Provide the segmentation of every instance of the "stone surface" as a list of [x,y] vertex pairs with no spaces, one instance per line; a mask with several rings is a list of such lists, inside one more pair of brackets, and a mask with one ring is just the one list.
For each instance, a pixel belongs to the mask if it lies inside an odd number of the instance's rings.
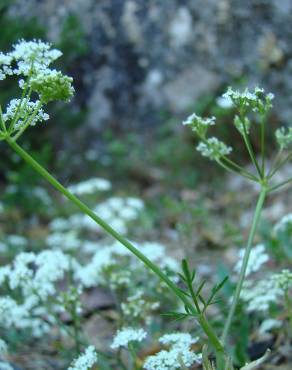
[[48,37],[52,42],[57,41],[64,21],[69,14],[77,16],[85,32],[85,38],[89,46],[89,53],[78,61],[78,80],[81,79],[85,97],[79,99],[84,103],[84,99],[89,112],[87,122],[94,129],[99,130],[109,125],[117,125],[122,128],[137,127],[158,124],[162,121],[161,112],[170,112],[179,120],[191,111],[198,100],[205,95],[214,95],[220,93],[225,85],[241,80],[251,85],[259,84],[276,94],[276,114],[281,121],[289,121],[292,111],[292,43],[292,4],[290,0],[196,0],[170,0],[166,1],[150,0],[41,0],[18,0],[11,7],[11,14],[26,17],[37,16],[41,23],[48,27]]

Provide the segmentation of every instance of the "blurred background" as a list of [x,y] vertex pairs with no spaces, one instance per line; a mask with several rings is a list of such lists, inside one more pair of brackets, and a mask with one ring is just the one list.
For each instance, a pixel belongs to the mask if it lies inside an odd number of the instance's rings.
[[[234,147],[233,155],[242,165],[249,164],[246,151],[236,130],[232,127],[233,111],[218,99],[228,85],[241,89],[258,85],[275,94],[274,107],[268,121],[268,153],[271,158],[275,152],[274,129],[280,124],[289,124],[292,112],[292,5],[291,1],[255,0],[243,1],[229,0],[170,0],[166,1],[118,0],[0,0],[0,49],[7,52],[18,39],[44,39],[63,51],[63,56],[55,66],[74,78],[75,98],[68,104],[53,104],[49,107],[50,121],[40,127],[33,128],[21,139],[24,146],[66,185],[93,177],[104,177],[113,183],[114,192],[120,195],[129,194],[142,197],[147,203],[148,213],[140,229],[159,237],[182,242],[177,235],[190,235],[184,243],[190,244],[191,254],[199,244],[226,247],[225,236],[230,239],[227,246],[237,242],[239,226],[249,226],[252,198],[257,192],[255,188],[239,178],[227,176],[210,161],[201,157],[195,150],[196,142],[190,132],[180,124],[192,111],[204,116],[215,115],[219,121],[214,133]],[[0,164],[3,200],[7,207],[17,208],[21,215],[33,217],[35,224],[41,224],[56,215],[48,206],[54,194],[47,184],[3,145],[1,149],[2,160]],[[289,210],[288,193],[272,197],[271,209],[266,212],[274,222]],[[0,97],[2,106],[18,94],[17,85],[7,80],[2,82]],[[230,225],[220,220],[223,214],[229,217],[228,212],[232,215]],[[255,132],[252,138],[255,151],[260,147]],[[204,228],[196,236],[194,241],[194,224]],[[18,232],[23,233],[26,228],[22,223],[17,223]],[[235,202],[240,207],[228,207]],[[292,172],[290,167],[284,171]]]
[[[206,210],[214,215],[228,209],[228,201],[240,193],[239,201],[242,207],[245,195],[250,206],[250,189],[248,184],[237,179],[227,177],[209,161],[199,156],[195,149],[196,143],[191,134],[182,127],[181,121],[193,112],[203,115],[216,115],[219,123],[214,132],[235,148],[233,155],[242,164],[247,163],[247,155],[237,131],[232,128],[233,111],[218,99],[228,85],[241,89],[258,85],[275,94],[274,108],[269,118],[268,151],[272,158],[275,147],[273,130],[280,124],[290,123],[292,109],[292,27],[292,1],[255,0],[243,1],[229,0],[170,0],[166,1],[118,0],[41,0],[0,0],[0,49],[7,52],[18,39],[43,39],[50,42],[64,54],[56,66],[73,77],[76,95],[70,104],[52,104],[49,113],[51,117],[49,123],[33,128],[22,140],[24,146],[66,185],[97,176],[105,177],[114,183],[117,193],[131,192],[148,200],[151,216],[149,222],[161,233],[164,225],[171,234],[178,223],[185,223],[184,207],[190,205],[200,221],[207,219],[202,216]],[[32,187],[48,186],[6,147],[1,146],[1,181],[3,185],[2,199],[13,207],[17,204],[18,210],[37,219],[49,208],[39,194],[33,196]],[[0,93],[1,105],[18,95],[17,85],[4,80]],[[274,219],[285,213],[287,203],[277,203],[277,209],[270,212]],[[212,243],[221,243],[223,231],[209,234]],[[252,137],[254,148],[258,149],[257,134]],[[219,204],[207,204],[212,199],[221,199]],[[248,224],[250,217],[243,215],[243,224]],[[228,188],[233,195],[220,196]],[[232,212],[241,211],[235,207]]]
[[[291,37],[292,1],[252,0],[243,2],[234,0],[170,0],[166,1],[148,0],[47,0],[1,0],[1,27],[0,48],[5,51],[20,38],[30,39],[41,38],[51,42],[65,53],[58,66],[74,78],[76,96],[70,105],[51,106],[51,122],[41,130],[36,129],[28,140],[34,148],[43,152],[44,160],[50,161],[57,172],[61,168],[63,178],[81,176],[91,165],[110,169],[112,175],[129,172],[145,183],[157,177],[171,177],[175,183],[184,182],[192,186],[199,174],[194,167],[199,167],[193,145],[183,134],[180,122],[193,111],[203,114],[215,114],[222,117],[221,134],[232,141],[237,140],[237,134],[229,128],[230,111],[219,105],[216,99],[229,84],[238,87],[259,85],[276,94],[275,105],[270,125],[290,121],[292,106],[292,82]],[[5,101],[15,94],[10,84],[1,89],[1,102]],[[70,156],[70,167],[62,165]]]
[[[218,123],[213,133],[233,147],[232,157],[243,165],[249,165],[248,157],[240,136],[231,123],[235,112],[218,98],[229,85],[239,89],[258,85],[275,94],[274,107],[268,119],[268,155],[271,159],[275,153],[274,129],[280,125],[290,124],[292,113],[292,0],[147,0],[0,0],[0,50],[7,52],[18,39],[42,39],[50,42],[64,53],[55,66],[74,78],[75,98],[68,104],[60,103],[49,106],[50,121],[31,129],[21,140],[21,144],[66,186],[91,178],[101,177],[110,181],[112,188],[106,196],[124,197],[129,196],[141,198],[146,205],[135,224],[129,227],[127,235],[138,242],[147,240],[161,242],[167,247],[167,254],[180,258],[187,255],[202,277],[216,279],[229,273],[237,258],[237,249],[245,245],[258,189],[240,178],[225,174],[207,159],[201,157],[196,151],[196,141],[189,130],[185,129],[180,123],[193,112],[203,116],[216,115]],[[41,251],[50,232],[49,225],[54,218],[66,217],[76,211],[29,168],[5,145],[1,143],[0,180],[0,250],[5,253],[2,261],[10,261],[21,250]],[[284,189],[268,199],[256,242],[264,242],[278,265],[292,262],[291,241],[290,236],[280,240],[272,234],[272,225],[291,210],[291,191]],[[248,338],[248,315],[241,320],[236,332],[244,334],[238,344],[238,362],[245,363]],[[17,84],[7,80],[1,82],[0,101],[3,108],[10,99],[19,95]],[[98,194],[89,198],[89,204],[94,205],[103,200],[104,195]],[[279,178],[289,178],[291,163],[279,174]],[[96,292],[92,311],[104,303]],[[256,131],[251,137],[256,153],[259,147]],[[225,292],[227,301],[231,290]]]

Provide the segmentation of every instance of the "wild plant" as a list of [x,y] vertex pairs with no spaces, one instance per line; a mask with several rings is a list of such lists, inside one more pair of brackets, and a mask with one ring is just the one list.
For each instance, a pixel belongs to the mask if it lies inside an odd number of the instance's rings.
[[[98,209],[92,210],[79,198],[73,193],[77,190],[66,188],[17,143],[26,130],[50,119],[44,108],[53,101],[68,101],[74,96],[73,79],[54,69],[50,65],[63,54],[42,41],[26,41],[22,40],[13,46],[12,51],[0,54],[0,79],[17,76],[19,88],[22,92],[20,98],[12,99],[5,110],[0,109],[0,140],[4,141],[30,166],[64,196],[68,199],[85,215],[134,255],[166,285],[174,296],[182,303],[184,310],[165,312],[166,315],[179,319],[190,318],[197,322],[204,334],[205,344],[201,355],[196,355],[189,349],[198,339],[193,339],[187,334],[179,336],[160,338],[161,343],[169,347],[169,351],[161,351],[156,358],[148,358],[143,366],[148,370],[186,368],[195,362],[201,361],[205,370],[230,370],[234,368],[230,352],[229,335],[235,312],[244,287],[254,240],[263,207],[269,194],[289,184],[292,180],[289,178],[279,183],[274,183],[275,174],[291,159],[292,128],[283,127],[275,131],[275,136],[279,149],[271,166],[267,166],[266,140],[267,120],[274,96],[257,87],[252,92],[247,89],[241,92],[230,89],[222,96],[236,112],[233,123],[247,149],[253,167],[251,171],[230,158],[235,149],[213,136],[209,136],[209,132],[216,123],[216,117],[203,118],[193,113],[182,124],[189,127],[199,140],[197,150],[204,156],[215,162],[224,170],[258,184],[259,192],[249,235],[243,255],[236,286],[221,335],[217,331],[210,321],[208,314],[210,306],[216,304],[220,291],[226,282],[226,278],[214,285],[210,292],[205,291],[205,281],[198,281],[196,271],[183,259],[180,275],[180,284],[165,272],[163,268],[143,252],[143,248],[137,247],[101,217]],[[55,288],[44,284],[30,271],[29,262],[38,261],[38,256],[26,254],[21,256],[24,260],[20,276],[25,271],[24,278],[9,284],[19,284],[25,296],[34,296],[29,301],[34,307],[42,299],[38,295],[47,287],[51,293]],[[133,368],[137,368],[135,351],[130,342],[143,340],[146,334],[126,328],[126,331],[118,333],[113,343],[113,348],[126,345],[133,359]],[[88,369],[96,360],[96,354],[90,346],[82,356],[75,361],[70,369]],[[258,131],[257,135],[260,146],[260,157],[256,156],[250,137],[253,131]],[[62,262],[59,272],[68,270],[71,266],[67,259],[62,257],[58,263]],[[254,368],[266,359],[266,356],[242,368],[246,370]],[[65,306],[69,311],[71,307],[70,294],[64,297]],[[283,283],[286,278],[285,274],[279,280],[283,287],[285,297],[289,287]],[[71,313],[76,316],[78,308],[75,304]],[[8,311],[14,302],[5,302]],[[9,278],[11,266],[4,275]],[[35,278],[40,285],[35,289]],[[27,279],[31,284],[22,286]],[[76,328],[80,324],[76,321]]]

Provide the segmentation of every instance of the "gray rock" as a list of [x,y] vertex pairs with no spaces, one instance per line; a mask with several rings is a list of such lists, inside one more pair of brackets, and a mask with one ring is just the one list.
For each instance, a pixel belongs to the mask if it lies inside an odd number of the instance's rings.
[[101,130],[109,124],[115,124],[123,128],[145,126],[162,122],[161,112],[170,112],[179,119],[188,114],[203,95],[216,95],[224,84],[233,84],[235,80],[242,78],[250,85],[258,84],[275,93],[275,112],[280,121],[288,121],[292,112],[292,26],[292,4],[290,0],[248,0],[243,2],[239,0],[170,0],[166,1],[150,0],[41,0],[17,0],[11,7],[11,14],[26,17],[37,16],[40,21],[48,27],[48,37],[53,41],[58,40],[64,21],[69,14],[77,16],[84,30],[89,47],[89,54],[79,59],[78,77],[86,91],[79,91],[84,96],[80,100],[88,106],[88,126]]

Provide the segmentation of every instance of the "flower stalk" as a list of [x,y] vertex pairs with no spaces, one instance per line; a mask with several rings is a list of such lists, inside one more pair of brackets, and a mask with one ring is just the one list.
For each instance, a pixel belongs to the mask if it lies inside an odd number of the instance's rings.
[[224,349],[214,330],[209,324],[207,319],[204,315],[200,315],[197,317],[197,311],[186,296],[185,296],[159,267],[150,260],[131,243],[114,229],[94,212],[78,198],[74,195],[57,180],[44,168],[36,161],[21,147],[10,137],[6,137],[6,140],[10,147],[40,175],[44,178],[55,188],[80,209],[83,213],[87,215],[92,219],[108,233],[128,249],[139,259],[143,262],[145,266],[154,272],[185,305],[189,310],[197,319],[209,340],[216,353],[224,354]]
[[223,333],[221,339],[223,343],[226,343],[227,336],[229,331],[240,296],[240,294],[243,284],[246,273],[247,268],[250,254],[252,249],[254,238],[256,232],[260,217],[261,213],[267,193],[267,187],[263,185],[258,199],[253,219],[244,256],[243,261],[235,291],[230,309],[228,315],[224,328]]

